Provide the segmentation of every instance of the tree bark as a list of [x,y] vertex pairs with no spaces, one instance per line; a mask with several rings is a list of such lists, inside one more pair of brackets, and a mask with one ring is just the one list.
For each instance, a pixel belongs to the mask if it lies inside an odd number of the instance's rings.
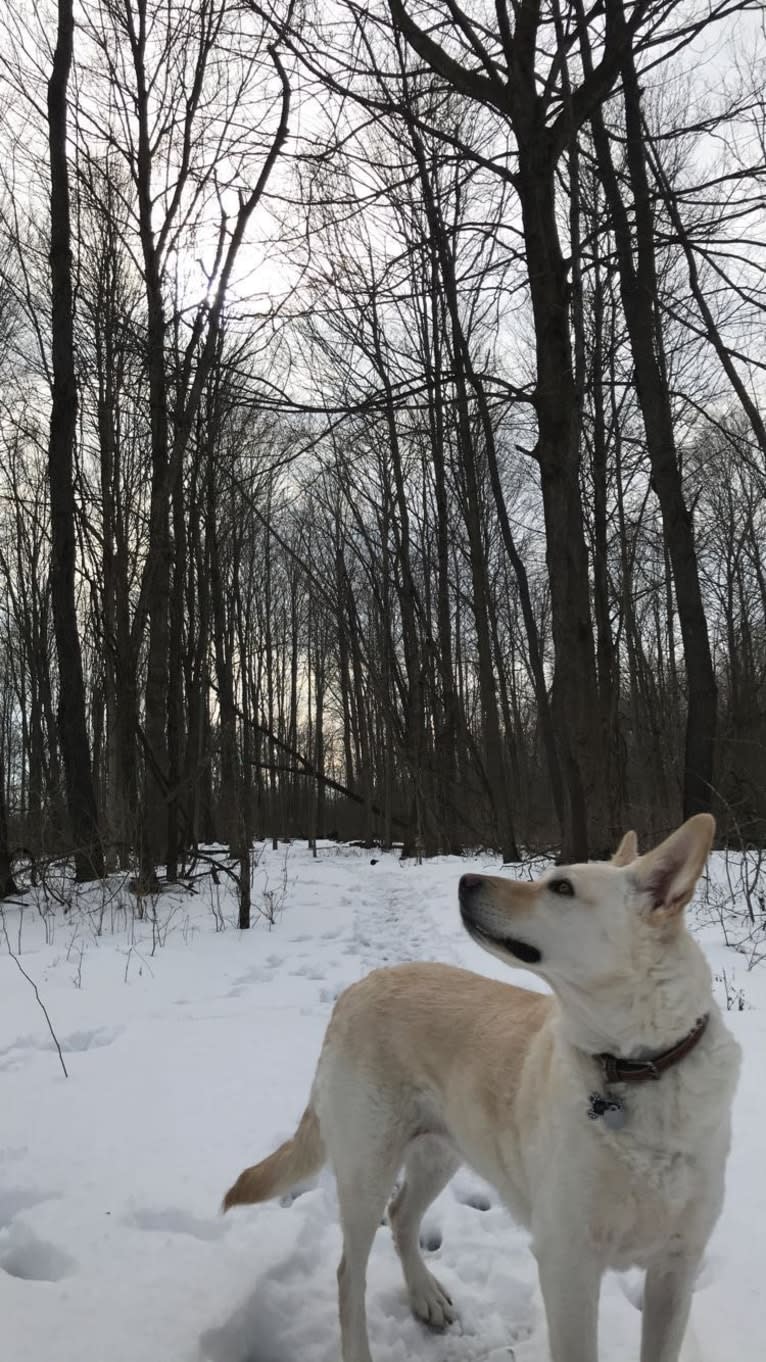
[[51,504],[51,586],[59,675],[58,727],[65,770],[68,809],[77,881],[84,882],[103,875],[103,858],[86,723],[84,682],[75,592],[76,545],[73,469],[77,414],[77,388],[75,371],[69,171],[67,156],[67,88],[73,57],[73,0],[59,0],[56,44],[47,93],[48,130],[51,178],[50,215],[50,257],[52,300],[51,326],[53,379],[48,464]]

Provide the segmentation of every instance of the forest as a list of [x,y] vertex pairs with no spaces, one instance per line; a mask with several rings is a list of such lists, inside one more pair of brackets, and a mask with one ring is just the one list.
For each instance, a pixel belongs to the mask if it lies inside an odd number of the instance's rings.
[[0,897],[66,857],[80,882],[125,871],[140,896],[179,879],[212,842],[229,848],[242,926],[249,926],[253,839],[341,838],[424,856],[488,847],[509,861],[539,850],[569,861],[607,854],[628,826],[657,839],[685,816],[712,809],[722,838],[742,850],[766,842],[766,87],[766,7],[751,0],[15,0],[0,19]]

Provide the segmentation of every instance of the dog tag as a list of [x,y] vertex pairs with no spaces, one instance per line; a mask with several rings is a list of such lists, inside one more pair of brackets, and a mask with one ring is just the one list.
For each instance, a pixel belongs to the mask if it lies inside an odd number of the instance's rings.
[[627,1117],[626,1109],[620,1099],[605,1097],[597,1092],[590,1095],[588,1115],[591,1120],[601,1119],[610,1130],[618,1130],[624,1127]]
[[617,1101],[609,1101],[604,1110],[603,1115],[604,1124],[611,1130],[619,1130],[623,1128],[626,1122],[627,1116],[625,1108],[621,1102]]

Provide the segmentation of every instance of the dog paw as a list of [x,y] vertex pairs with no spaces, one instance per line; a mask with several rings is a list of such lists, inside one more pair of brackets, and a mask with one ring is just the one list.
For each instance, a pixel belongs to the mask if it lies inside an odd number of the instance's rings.
[[451,1299],[434,1276],[424,1270],[422,1276],[419,1275],[416,1283],[410,1285],[409,1291],[411,1307],[416,1317],[435,1330],[443,1330],[455,1321],[457,1315]]

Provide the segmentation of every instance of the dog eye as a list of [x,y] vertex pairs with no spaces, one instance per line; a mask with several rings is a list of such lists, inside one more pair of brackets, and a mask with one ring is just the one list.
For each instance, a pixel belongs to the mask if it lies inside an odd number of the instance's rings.
[[561,896],[574,896],[574,889],[572,883],[567,879],[562,878],[549,881],[548,888],[554,893]]

